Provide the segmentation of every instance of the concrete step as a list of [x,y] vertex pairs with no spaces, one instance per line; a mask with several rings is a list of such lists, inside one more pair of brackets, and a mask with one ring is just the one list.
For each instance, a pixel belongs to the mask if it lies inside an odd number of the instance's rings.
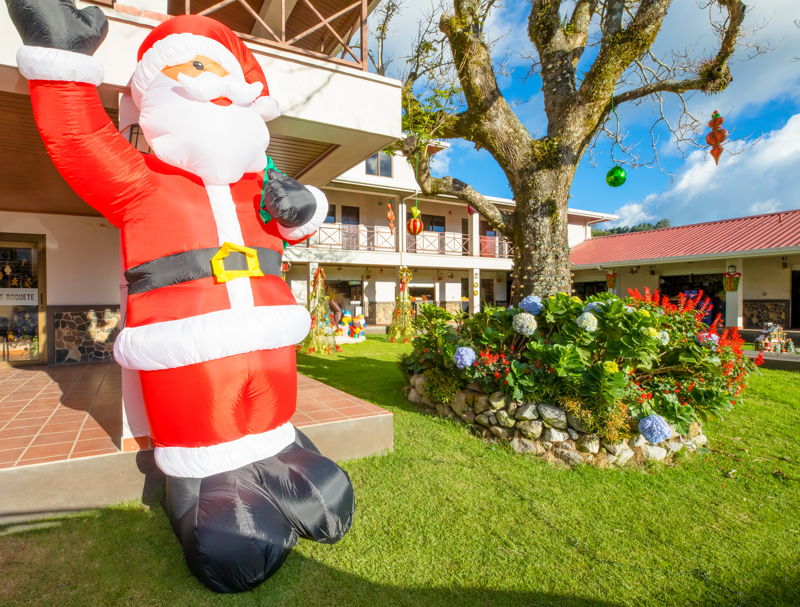
[[[0,524],[16,523],[56,515],[106,506],[126,501],[139,501],[148,506],[159,505],[163,489],[164,476],[155,465],[152,450],[129,453],[119,453],[25,466],[0,470]],[[393,415],[388,412],[367,417],[348,419],[302,426],[302,430],[328,458],[339,461],[386,453],[393,449]]]

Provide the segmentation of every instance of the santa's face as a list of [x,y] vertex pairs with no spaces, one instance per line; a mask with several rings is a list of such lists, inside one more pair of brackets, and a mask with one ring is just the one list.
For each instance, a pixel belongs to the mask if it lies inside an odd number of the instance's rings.
[[227,184],[237,182],[244,173],[262,171],[266,164],[266,149],[269,142],[269,134],[263,119],[252,104],[263,88],[260,83],[249,84],[241,77],[229,74],[217,62],[199,55],[193,61],[164,69],[141,96],[139,124],[145,137],[156,156],[167,163],[193,173],[209,184]]

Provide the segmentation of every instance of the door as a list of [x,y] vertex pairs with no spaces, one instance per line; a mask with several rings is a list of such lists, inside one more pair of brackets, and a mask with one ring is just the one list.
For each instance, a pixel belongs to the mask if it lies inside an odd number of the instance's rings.
[[359,235],[360,213],[359,207],[349,206],[341,206],[341,213],[342,235],[342,248],[349,250],[359,250]]
[[46,358],[45,337],[44,256],[44,235],[33,235],[0,233],[0,349],[0,361],[18,363],[44,363]]
[[800,328],[800,270],[792,270],[791,275],[791,315],[790,328]]

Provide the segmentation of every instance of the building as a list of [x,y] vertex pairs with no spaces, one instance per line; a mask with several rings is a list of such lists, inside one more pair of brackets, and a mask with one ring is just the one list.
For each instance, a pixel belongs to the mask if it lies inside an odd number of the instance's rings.
[[[482,304],[505,305],[509,302],[513,253],[510,244],[476,213],[470,214],[464,202],[448,196],[429,198],[419,196],[413,168],[401,157],[380,152],[338,176],[323,188],[330,203],[329,217],[315,236],[302,245],[288,249],[284,257],[292,264],[286,276],[299,302],[306,299],[310,278],[319,266],[324,268],[329,286],[344,305],[355,314],[364,313],[368,324],[389,325],[398,285],[397,273],[402,265],[413,271],[410,293],[414,301],[435,303],[452,312],[478,310]],[[571,247],[590,237],[592,224],[616,218],[608,214],[570,209],[568,215],[569,242]],[[411,207],[418,203],[425,230],[417,236],[409,235],[405,226]],[[513,200],[489,197],[499,207],[514,208]],[[395,229],[391,231],[387,215],[390,204],[395,217]]]
[[[715,312],[722,313],[726,325],[747,329],[762,328],[764,322],[776,322],[787,328],[800,329],[800,209],[648,231],[604,236],[586,240],[573,248],[571,257],[576,292],[586,294],[607,288],[607,277],[614,282],[614,291],[623,296],[629,288],[659,290],[674,298],[681,292],[703,290],[715,305]],[[728,278],[738,284],[736,290],[726,290]]]

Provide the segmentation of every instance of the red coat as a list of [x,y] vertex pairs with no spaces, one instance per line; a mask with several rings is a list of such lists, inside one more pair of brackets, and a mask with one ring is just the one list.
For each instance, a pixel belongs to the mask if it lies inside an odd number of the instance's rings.
[[[307,334],[309,320],[307,311],[296,303],[289,287],[278,275],[218,282],[211,276],[128,296],[125,326],[115,345],[115,355],[121,366],[140,370],[151,431],[157,445],[181,447],[210,446],[270,430],[289,420],[295,409],[296,387],[293,346]],[[47,149],[59,171],[76,193],[120,229],[125,269],[176,253],[219,246],[224,241],[283,252],[283,239],[274,220],[264,225],[257,215],[262,185],[262,174],[247,174],[234,185],[206,187],[196,176],[161,162],[152,154],[140,154],[122,137],[104,111],[95,86],[86,83],[30,80],[30,89],[35,119]],[[259,365],[271,367],[259,374]]]

